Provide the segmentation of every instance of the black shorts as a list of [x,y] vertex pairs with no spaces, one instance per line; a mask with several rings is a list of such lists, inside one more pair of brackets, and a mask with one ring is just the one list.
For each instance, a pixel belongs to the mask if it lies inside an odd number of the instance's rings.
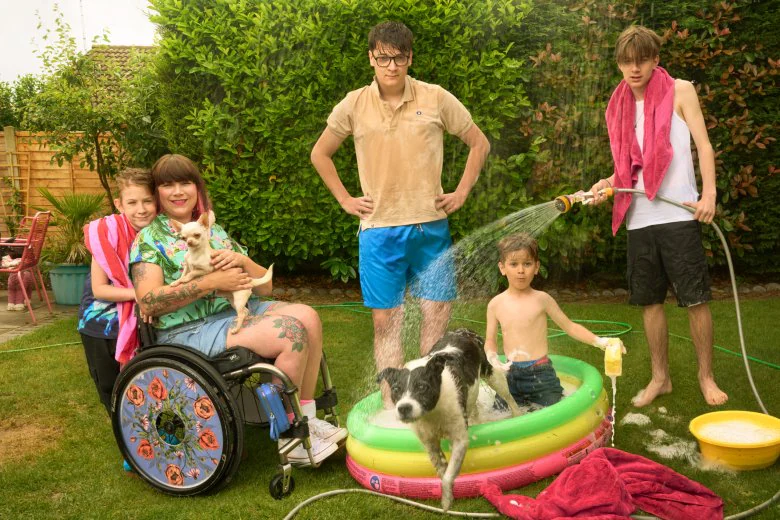
[[630,304],[643,306],[663,303],[670,284],[680,307],[689,307],[712,300],[707,264],[701,239],[701,229],[698,221],[683,221],[649,226],[644,228],[628,231],[628,255],[627,276]]

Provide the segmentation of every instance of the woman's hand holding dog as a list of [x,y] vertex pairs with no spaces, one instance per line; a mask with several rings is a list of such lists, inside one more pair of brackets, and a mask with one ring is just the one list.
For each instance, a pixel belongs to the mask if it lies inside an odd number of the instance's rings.
[[229,292],[250,289],[252,288],[251,282],[252,278],[243,268],[237,267],[232,267],[225,269],[219,269],[212,272],[205,276],[208,280],[213,290]]
[[246,257],[240,253],[227,249],[221,249],[217,250],[213,250],[211,254],[211,263],[215,270],[225,270],[237,267],[243,269],[245,268]]

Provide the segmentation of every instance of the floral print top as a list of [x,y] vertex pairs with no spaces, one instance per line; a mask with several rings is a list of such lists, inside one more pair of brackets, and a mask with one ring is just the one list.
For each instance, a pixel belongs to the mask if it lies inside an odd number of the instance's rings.
[[[163,272],[165,285],[169,285],[182,276],[184,257],[188,249],[186,242],[182,239],[171,226],[167,215],[159,214],[151,224],[144,228],[137,234],[130,253],[130,265],[132,274],[132,265],[139,262],[152,263],[160,266]],[[177,310],[159,317],[155,326],[161,329],[168,329],[192,321],[204,318],[231,307],[227,299],[210,294]],[[216,224],[211,228],[210,246],[214,249],[230,249],[246,255],[247,250],[229,237],[223,228]]]

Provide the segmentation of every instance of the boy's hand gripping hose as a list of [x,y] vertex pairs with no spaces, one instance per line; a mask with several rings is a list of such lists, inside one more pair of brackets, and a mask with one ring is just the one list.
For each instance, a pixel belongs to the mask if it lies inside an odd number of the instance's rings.
[[[760,408],[765,414],[770,415],[761,399],[754,382],[748,360],[744,339],[739,301],[733,266],[729,248],[722,232],[715,222],[709,223],[716,232],[722,244],[726,258],[729,271],[736,311],[737,324],[743,360],[750,385]],[[554,199],[555,207],[562,213],[568,212],[576,203],[589,204],[593,198],[593,192],[580,191],[574,194],[558,196]],[[609,187],[598,192],[609,197],[617,193],[632,193],[646,196],[645,192],[637,189],[617,188]],[[657,199],[694,213],[696,209],[656,194]]]

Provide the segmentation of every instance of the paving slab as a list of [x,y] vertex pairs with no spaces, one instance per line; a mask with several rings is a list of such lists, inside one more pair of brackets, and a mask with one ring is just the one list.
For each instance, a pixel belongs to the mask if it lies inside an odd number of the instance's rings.
[[[49,312],[45,302],[39,300],[36,293],[32,298],[32,305],[37,324],[33,324],[32,319],[28,310],[20,311],[7,311],[7,290],[0,290],[0,345],[14,338],[31,332],[37,328],[71,316],[78,315],[78,305],[58,305],[52,301],[52,313]],[[53,299],[53,294],[49,290],[49,297]]]

